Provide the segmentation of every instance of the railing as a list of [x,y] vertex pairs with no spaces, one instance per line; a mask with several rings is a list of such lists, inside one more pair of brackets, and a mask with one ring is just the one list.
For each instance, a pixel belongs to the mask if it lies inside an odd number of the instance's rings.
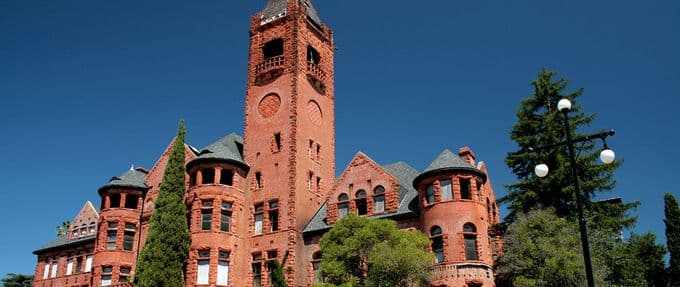
[[256,73],[258,74],[268,72],[274,69],[281,68],[284,66],[284,60],[285,60],[283,55],[279,55],[281,56],[277,56],[265,59],[264,61],[256,65]]
[[456,264],[448,264],[436,265],[430,268],[433,272],[433,276],[432,280],[439,280],[447,278],[458,278],[481,279],[493,279],[491,267],[485,264],[479,263],[458,263]]
[[108,286],[113,287],[131,287],[135,286],[132,284],[134,283],[128,282],[124,283],[118,283],[110,285]]
[[309,61],[307,63],[307,72],[311,74],[311,75],[315,77],[319,80],[324,80],[325,78],[325,73],[321,68],[320,66],[313,62]]

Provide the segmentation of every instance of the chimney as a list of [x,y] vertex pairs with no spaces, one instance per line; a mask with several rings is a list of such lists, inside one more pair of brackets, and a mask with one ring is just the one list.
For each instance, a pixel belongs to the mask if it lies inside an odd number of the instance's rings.
[[461,147],[459,150],[459,155],[461,159],[467,162],[473,166],[476,166],[475,157],[474,153],[471,150],[468,146],[464,146],[466,147]]

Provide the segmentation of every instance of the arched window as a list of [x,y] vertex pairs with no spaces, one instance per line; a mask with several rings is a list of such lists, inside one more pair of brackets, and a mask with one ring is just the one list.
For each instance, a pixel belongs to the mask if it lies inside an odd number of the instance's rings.
[[442,229],[438,226],[433,226],[430,230],[430,238],[432,242],[432,250],[435,256],[435,262],[438,263],[443,263],[444,261],[444,255],[443,240]]
[[384,212],[385,210],[385,190],[383,186],[379,185],[378,186],[374,188],[374,212],[377,213]]
[[466,260],[478,260],[477,244],[477,240],[476,227],[471,223],[466,223],[463,227],[464,240],[465,248],[465,254]]
[[321,273],[320,269],[322,257],[322,252],[318,251],[312,254],[312,266],[314,274],[314,282],[321,282]]
[[426,195],[426,200],[427,204],[433,204],[435,200],[434,190],[434,186],[435,185],[431,184],[427,186]]
[[366,215],[367,213],[367,205],[366,194],[365,190],[361,189],[362,190],[357,191],[355,195],[356,200],[357,214],[360,215]]
[[347,214],[349,210],[349,197],[347,194],[343,193],[338,196],[338,219],[342,218],[343,216],[347,215]]

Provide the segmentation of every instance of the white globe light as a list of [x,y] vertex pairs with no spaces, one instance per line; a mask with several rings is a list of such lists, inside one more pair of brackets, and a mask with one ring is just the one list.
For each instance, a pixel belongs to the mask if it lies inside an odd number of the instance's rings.
[[606,150],[601,151],[600,156],[601,161],[606,164],[610,164],[610,163],[614,162],[615,158],[615,154],[613,150],[609,149],[604,149]]
[[571,103],[567,98],[559,100],[559,101],[557,106],[559,111],[562,111],[566,109],[566,110],[570,110],[571,108]]
[[548,166],[545,164],[539,164],[535,166],[535,174],[539,177],[544,177],[548,174],[549,170]]

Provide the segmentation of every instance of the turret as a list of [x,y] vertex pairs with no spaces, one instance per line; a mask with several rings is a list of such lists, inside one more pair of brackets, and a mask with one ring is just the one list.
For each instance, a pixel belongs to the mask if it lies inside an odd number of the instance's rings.
[[460,286],[466,284],[478,284],[493,286],[493,278],[491,269],[493,262],[489,239],[489,229],[491,225],[486,210],[486,202],[485,185],[487,181],[487,174],[476,167],[474,154],[467,148],[462,148],[459,156],[445,149],[423,172],[414,179],[413,186],[418,191],[421,210],[421,228],[431,239],[431,249],[435,256],[437,264],[434,269],[434,277],[431,283],[436,287],[442,284]]
[[[230,278],[228,274],[246,273],[247,269],[237,264],[230,264],[230,262],[243,262],[247,261],[246,254],[243,250],[247,223],[247,209],[244,205],[245,201],[245,191],[247,186],[245,179],[249,167],[242,157],[243,139],[235,134],[231,134],[197,152],[197,157],[187,163],[187,171],[189,175],[189,187],[187,191],[186,203],[189,214],[189,227],[191,234],[191,246],[187,268],[186,286],[207,285],[216,286],[243,286],[244,278]],[[236,252],[237,248],[241,248],[241,252]]]
[[120,176],[111,178],[108,183],[99,188],[99,194],[102,199],[95,249],[92,286],[106,286],[121,283],[131,282],[133,277],[140,243],[140,221],[143,200],[149,188],[144,182],[149,171],[142,168],[132,168]]

